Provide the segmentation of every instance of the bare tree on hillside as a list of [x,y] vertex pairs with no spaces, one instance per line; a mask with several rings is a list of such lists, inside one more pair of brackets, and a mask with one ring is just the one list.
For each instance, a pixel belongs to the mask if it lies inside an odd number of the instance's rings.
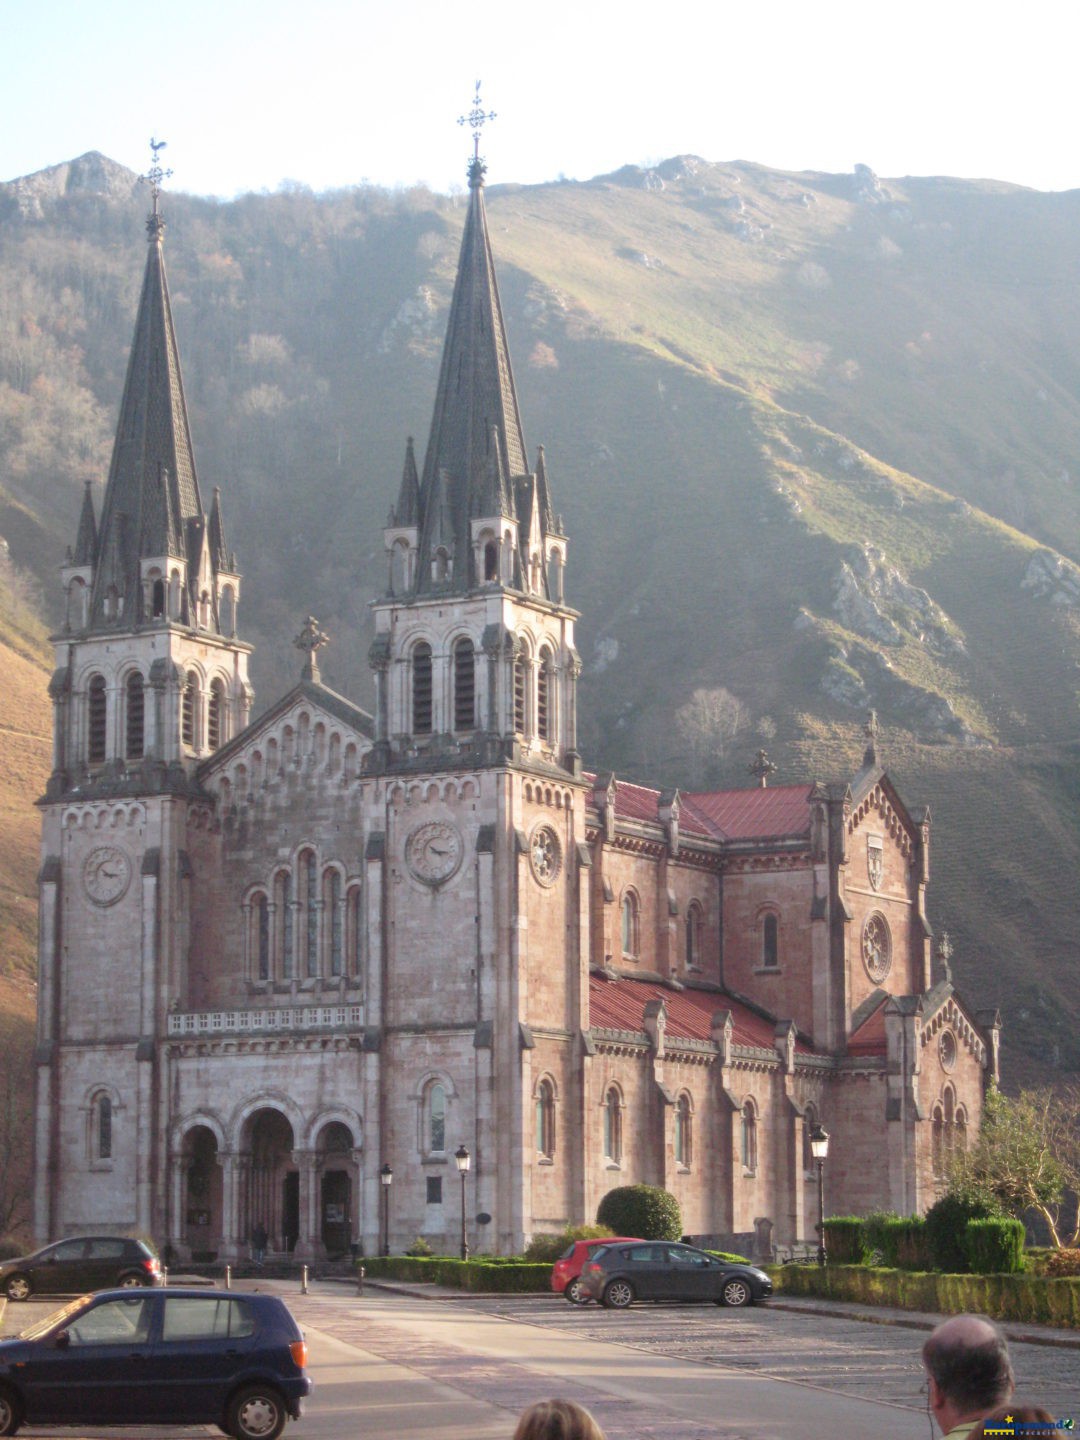
[[675,712],[676,730],[685,744],[690,761],[691,783],[707,783],[715,769],[722,764],[732,742],[748,723],[750,714],[746,706],[725,687],[695,689],[689,700]]

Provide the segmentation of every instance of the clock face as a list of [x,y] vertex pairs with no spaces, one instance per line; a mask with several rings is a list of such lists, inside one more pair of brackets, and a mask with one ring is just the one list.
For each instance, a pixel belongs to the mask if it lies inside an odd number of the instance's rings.
[[558,838],[551,826],[541,825],[533,832],[529,847],[529,857],[533,874],[539,883],[546,886],[553,884],[558,875],[561,865],[561,852]]
[[83,882],[86,893],[93,903],[104,906],[112,905],[125,894],[130,883],[132,871],[130,857],[114,845],[95,848],[87,858],[83,870]]
[[434,885],[442,884],[453,876],[461,864],[464,848],[460,833],[451,824],[434,821],[419,825],[408,837],[405,853],[406,862],[412,874],[425,884]]

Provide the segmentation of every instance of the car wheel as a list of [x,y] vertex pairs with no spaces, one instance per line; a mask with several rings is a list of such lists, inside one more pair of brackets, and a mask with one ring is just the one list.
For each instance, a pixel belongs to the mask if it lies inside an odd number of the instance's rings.
[[750,1287],[747,1282],[739,1278],[733,1278],[724,1283],[722,1290],[722,1303],[727,1306],[734,1307],[742,1307],[750,1304],[752,1299]]
[[241,1390],[233,1397],[228,1410],[228,1433],[238,1440],[276,1440],[284,1428],[287,1416],[284,1402],[280,1393],[271,1387],[262,1385],[252,1385]]
[[148,1279],[137,1273],[127,1273],[119,1278],[118,1283],[118,1288],[142,1288],[150,1283]]
[[16,1397],[4,1387],[0,1386],[0,1436],[11,1436],[17,1433],[22,1421],[22,1412]]
[[583,1293],[581,1276],[576,1276],[569,1281],[564,1290],[564,1296],[569,1303],[576,1305],[584,1305],[589,1303],[591,1297]]
[[28,1300],[33,1293],[33,1286],[29,1277],[21,1273],[16,1273],[8,1277],[5,1286],[7,1296],[10,1300],[19,1302]]
[[635,1297],[634,1289],[628,1281],[622,1280],[612,1280],[606,1287],[603,1294],[603,1304],[609,1308],[626,1308],[632,1303]]

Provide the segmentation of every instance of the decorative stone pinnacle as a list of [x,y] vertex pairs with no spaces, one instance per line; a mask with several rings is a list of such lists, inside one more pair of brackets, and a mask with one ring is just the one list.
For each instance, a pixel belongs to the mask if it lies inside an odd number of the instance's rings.
[[762,748],[758,750],[755,759],[748,768],[748,773],[757,778],[760,788],[766,788],[769,776],[776,773],[778,766],[769,759],[766,751]]
[[321,629],[315,617],[308,615],[300,634],[294,639],[294,644],[298,649],[307,652],[307,658],[302,675],[303,679],[319,683],[320,677],[317,656],[318,651],[329,643],[330,636]]
[[863,765],[867,768],[877,765],[877,752],[876,745],[879,732],[879,725],[875,709],[870,709],[867,714],[867,718],[864,730],[868,742],[864,752]]
[[162,180],[172,177],[172,169],[163,169],[160,163],[159,153],[168,143],[151,138],[150,143],[152,154],[151,166],[146,174],[139,177],[139,181],[150,184],[152,204],[152,213],[147,219],[147,230],[151,239],[160,238],[164,228],[164,222],[159,213],[159,200]]
[[947,930],[943,930],[937,944],[937,955],[940,963],[944,978],[951,982],[952,976],[950,961],[955,949]]
[[481,83],[478,79],[475,83],[475,91],[472,109],[465,115],[458,118],[459,125],[468,124],[473,131],[474,153],[468,168],[469,188],[477,188],[483,185],[487,166],[479,155],[479,147],[480,133],[485,123],[497,119],[496,112],[483,112],[480,90]]

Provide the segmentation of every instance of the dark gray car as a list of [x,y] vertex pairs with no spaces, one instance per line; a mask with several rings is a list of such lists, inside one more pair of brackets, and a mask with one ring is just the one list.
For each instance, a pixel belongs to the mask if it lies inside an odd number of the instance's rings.
[[130,1287],[159,1285],[161,1277],[159,1260],[142,1241],[120,1236],[79,1236],[53,1243],[29,1255],[0,1262],[0,1288],[11,1301],[25,1301],[35,1294],[48,1295],[81,1294],[88,1291],[118,1286]]
[[740,1307],[770,1297],[773,1287],[768,1275],[753,1265],[731,1262],[684,1244],[656,1241],[604,1246],[593,1255],[582,1270],[581,1291],[609,1308],[624,1308],[637,1300],[693,1300]]

